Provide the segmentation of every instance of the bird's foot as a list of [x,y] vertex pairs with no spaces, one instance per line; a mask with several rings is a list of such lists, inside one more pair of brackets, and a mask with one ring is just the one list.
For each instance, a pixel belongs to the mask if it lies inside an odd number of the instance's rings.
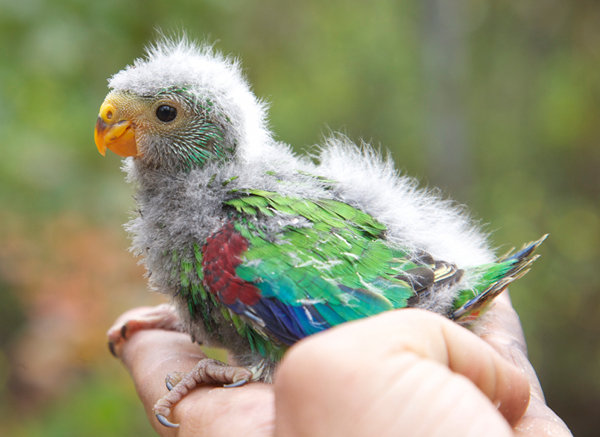
[[163,425],[169,427],[178,427],[178,425],[171,422],[166,418],[171,414],[172,408],[193,389],[199,385],[204,384],[221,384],[226,388],[242,386],[253,378],[252,370],[242,367],[231,366],[222,362],[212,359],[206,358],[199,361],[194,368],[189,373],[175,372],[171,373],[164,379],[169,390],[167,394],[157,401],[153,408],[153,411],[158,421]]
[[125,313],[119,318],[107,332],[109,350],[115,357],[119,356],[120,350],[123,342],[137,331],[147,329],[159,329],[175,331],[182,331],[182,325],[175,309],[172,305],[166,304],[162,304],[154,307],[146,307],[136,308]]
[[170,391],[181,381],[186,374],[185,372],[170,372],[165,378],[165,382],[166,388]]

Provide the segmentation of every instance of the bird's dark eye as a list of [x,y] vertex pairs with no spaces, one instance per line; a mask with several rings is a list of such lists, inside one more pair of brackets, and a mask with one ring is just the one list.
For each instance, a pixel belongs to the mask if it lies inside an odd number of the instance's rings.
[[177,114],[177,110],[173,107],[168,105],[162,105],[158,107],[156,111],[156,115],[159,120],[163,122],[169,122],[175,119]]

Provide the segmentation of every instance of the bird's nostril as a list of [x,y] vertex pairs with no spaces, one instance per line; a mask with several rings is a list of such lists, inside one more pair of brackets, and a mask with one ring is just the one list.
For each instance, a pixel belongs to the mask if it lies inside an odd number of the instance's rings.
[[116,109],[113,104],[107,103],[103,103],[103,104],[100,109],[99,114],[100,118],[106,123],[110,122],[112,119],[116,117]]

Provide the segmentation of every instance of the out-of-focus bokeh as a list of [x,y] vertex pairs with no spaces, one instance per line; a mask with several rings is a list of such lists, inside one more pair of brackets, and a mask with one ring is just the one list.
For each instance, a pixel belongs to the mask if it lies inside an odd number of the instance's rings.
[[142,270],[127,251],[128,241],[122,226],[134,209],[131,188],[124,183],[115,154],[102,159],[93,147],[92,131],[108,77],[142,54],[144,45],[156,37],[157,27],[168,33],[184,30],[193,38],[211,40],[219,50],[239,56],[256,93],[271,102],[271,125],[279,139],[293,144],[300,151],[318,142],[330,129],[389,149],[401,170],[469,205],[501,252],[550,232],[532,272],[512,287],[512,299],[521,316],[532,358],[550,404],[579,437],[596,435],[600,396],[600,101],[600,3],[594,0],[560,1],[407,0],[347,1],[214,0],[170,2],[164,1],[0,0],[0,435],[15,436],[126,436],[153,435],[125,371],[106,351],[104,332],[119,313],[132,306],[163,301],[161,296],[146,291]]

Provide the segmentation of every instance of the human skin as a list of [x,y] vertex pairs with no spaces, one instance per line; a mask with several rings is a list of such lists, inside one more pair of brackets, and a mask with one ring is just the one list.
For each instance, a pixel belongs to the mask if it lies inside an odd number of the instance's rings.
[[[422,310],[407,309],[394,311],[340,326],[300,341],[288,351],[277,370],[273,384],[253,383],[237,388],[202,386],[195,389],[176,405],[169,419],[181,425],[178,429],[167,428],[156,422],[151,407],[166,391],[164,380],[166,374],[175,371],[189,371],[203,355],[199,347],[191,342],[186,334],[161,330],[140,330],[119,345],[118,354],[129,371],[152,425],[161,436],[276,436],[280,437],[323,436],[409,435],[414,436],[571,436],[564,422],[546,405],[535,371],[529,362],[519,320],[510,303],[508,294],[496,298],[492,308],[481,319],[474,333],[438,315]],[[114,325],[120,325],[143,308],[123,314]]]

